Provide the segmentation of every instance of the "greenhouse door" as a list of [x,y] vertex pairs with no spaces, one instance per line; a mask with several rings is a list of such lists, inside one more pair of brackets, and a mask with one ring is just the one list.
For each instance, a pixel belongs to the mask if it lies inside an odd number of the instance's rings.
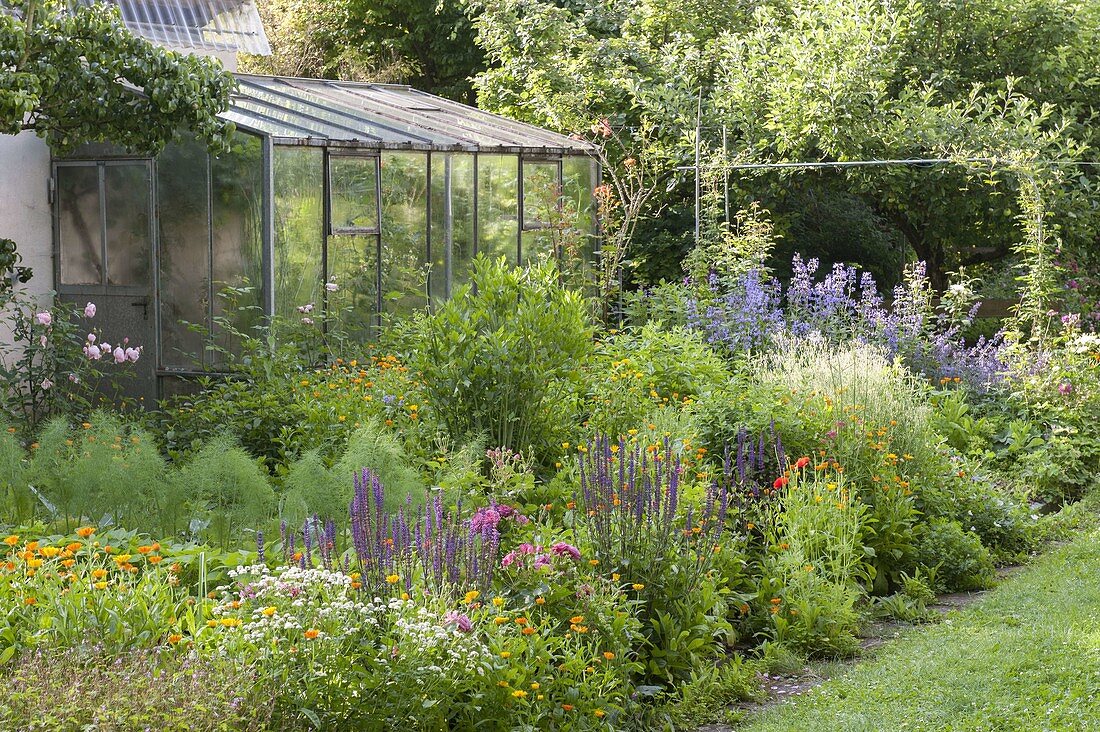
[[105,375],[124,371],[129,375],[118,380],[122,393],[107,393],[111,398],[133,399],[151,407],[155,405],[156,330],[153,294],[154,216],[151,160],[129,160],[56,162],[54,168],[55,255],[57,290],[61,298],[81,311],[88,302],[96,304],[95,318],[85,321],[90,331],[98,331],[98,344],[108,343],[113,348],[140,348],[141,354],[136,363],[117,365],[111,353],[103,353],[100,365]]

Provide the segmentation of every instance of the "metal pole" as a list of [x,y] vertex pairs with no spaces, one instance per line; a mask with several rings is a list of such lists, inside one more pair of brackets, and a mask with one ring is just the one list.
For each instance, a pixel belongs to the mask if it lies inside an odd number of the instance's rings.
[[730,225],[731,217],[730,206],[729,183],[729,170],[727,166],[728,162],[728,127],[723,123],[722,130],[722,140],[723,152],[722,156],[723,174],[724,196],[725,220],[728,228]]
[[702,89],[700,89],[698,98],[697,109],[697,121],[695,133],[695,163],[694,167],[695,173],[695,241],[697,247],[700,243],[701,199],[701,181],[700,177],[701,159],[701,109]]

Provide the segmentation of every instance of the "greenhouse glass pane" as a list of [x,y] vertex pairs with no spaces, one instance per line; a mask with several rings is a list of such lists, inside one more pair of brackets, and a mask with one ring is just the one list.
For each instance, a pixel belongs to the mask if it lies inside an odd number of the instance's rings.
[[503,256],[514,265],[517,261],[518,203],[518,157],[513,155],[478,155],[478,253],[495,259]]
[[152,233],[151,168],[146,162],[105,166],[104,185],[108,279],[108,285],[127,285],[148,287],[150,280],[150,267],[152,256]]
[[467,281],[474,250],[474,197],[473,154],[432,154],[432,220],[431,224],[432,264],[430,275],[430,289],[433,302],[449,298],[454,289]]
[[590,270],[595,261],[598,241],[596,202],[593,193],[596,183],[596,162],[587,156],[568,156],[563,159],[562,203],[563,219],[567,226],[562,240],[563,256],[567,262],[577,262],[591,275]]
[[[261,139],[255,136],[238,133],[233,138],[231,151],[211,159],[212,211],[212,234],[211,267],[214,293],[212,315],[216,319],[230,315],[233,330],[248,332],[263,322],[261,290],[262,290],[263,167]],[[212,326],[212,335],[217,346],[231,352],[236,351],[239,344],[215,321]],[[224,355],[216,351],[212,354],[215,365],[224,361]]]
[[383,152],[381,159],[381,232],[382,254],[380,263],[384,312],[399,315],[409,313],[426,306],[427,234],[427,156],[421,153]]
[[275,224],[275,300],[276,314],[297,318],[296,308],[311,303],[319,306],[322,279],[323,221],[323,184],[322,151],[318,148],[276,146],[274,150]]
[[66,285],[89,284],[101,284],[103,280],[103,243],[99,191],[99,172],[96,165],[82,166],[58,166],[57,171],[57,197],[60,249],[61,283]]
[[331,226],[334,233],[351,230],[368,231],[377,231],[378,223],[377,179],[377,158],[360,156],[329,155],[330,203]]
[[329,276],[339,289],[327,294],[327,304],[329,313],[338,318],[343,328],[353,338],[362,342],[374,338],[378,320],[377,252],[378,235],[333,235],[328,238],[328,254]]
[[202,335],[186,326],[186,322],[208,327],[209,299],[209,207],[208,156],[206,148],[191,137],[167,146],[158,158],[159,236],[160,361],[162,367],[193,367],[202,364]]

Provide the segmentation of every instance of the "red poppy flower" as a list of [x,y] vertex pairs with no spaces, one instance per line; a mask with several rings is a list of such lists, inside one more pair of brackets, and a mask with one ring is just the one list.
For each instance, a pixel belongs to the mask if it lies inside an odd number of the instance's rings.
[[795,464],[795,469],[800,469],[804,468],[809,465],[811,461],[809,457],[804,456],[799,458]]
[[784,487],[788,484],[788,477],[782,476],[775,480],[773,484],[773,488],[778,490]]

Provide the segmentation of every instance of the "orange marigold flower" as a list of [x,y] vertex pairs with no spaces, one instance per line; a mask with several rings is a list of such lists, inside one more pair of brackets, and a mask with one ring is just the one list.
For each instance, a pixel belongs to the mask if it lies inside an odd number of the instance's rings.
[[174,645],[178,643],[182,640],[182,635],[178,634],[172,634],[168,636],[168,643]]
[[320,631],[314,628],[310,628],[303,633],[305,638],[310,640],[315,639],[320,635]]
[[80,538],[87,538],[94,534],[96,530],[94,527],[88,526],[77,528],[76,533]]
[[9,535],[3,540],[5,544],[10,546],[14,546],[18,544],[20,537],[17,535]]

